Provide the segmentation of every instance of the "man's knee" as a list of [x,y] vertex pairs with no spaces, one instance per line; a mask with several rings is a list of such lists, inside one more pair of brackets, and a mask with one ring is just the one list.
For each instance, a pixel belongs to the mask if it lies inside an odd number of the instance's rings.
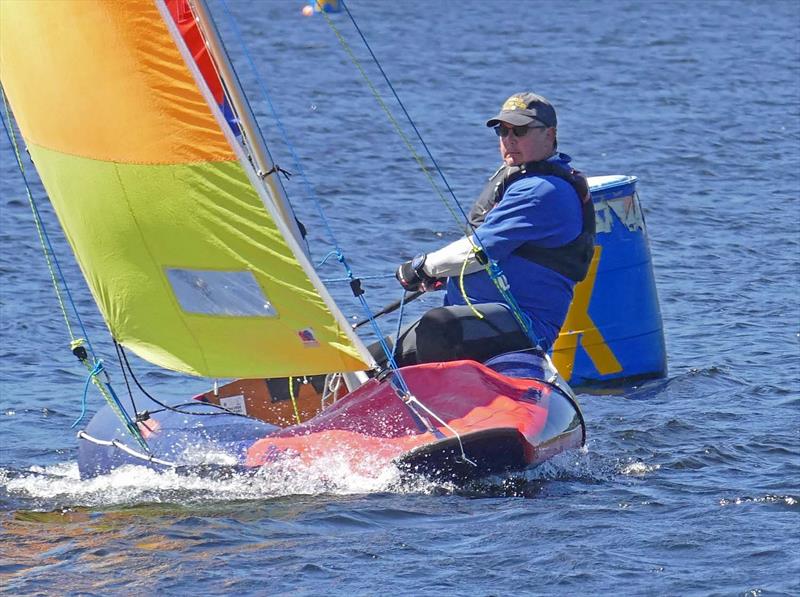
[[433,309],[422,317],[416,330],[417,362],[430,362],[469,359],[481,362],[504,352],[530,348],[530,342],[521,330],[509,310],[504,305],[491,303],[475,306],[484,317],[479,317],[467,306],[452,306]]
[[418,362],[431,362],[456,360],[463,357],[463,327],[461,318],[449,307],[440,307],[429,310],[422,316],[416,328],[416,338],[417,358]]

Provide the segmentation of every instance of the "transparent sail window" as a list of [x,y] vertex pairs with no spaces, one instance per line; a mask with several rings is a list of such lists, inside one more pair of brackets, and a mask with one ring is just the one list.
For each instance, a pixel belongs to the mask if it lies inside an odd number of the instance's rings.
[[264,293],[253,274],[248,271],[211,271],[168,268],[166,272],[173,291],[181,307],[185,312],[208,315],[238,317],[277,317],[277,312]]

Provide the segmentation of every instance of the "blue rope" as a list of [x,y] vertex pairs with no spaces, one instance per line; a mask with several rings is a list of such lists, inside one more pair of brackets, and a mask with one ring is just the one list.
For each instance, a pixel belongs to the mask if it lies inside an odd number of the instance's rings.
[[465,220],[468,221],[467,215],[457,198],[446,177],[424,140],[418,129],[383,68],[357,23],[344,0],[340,1],[347,14],[373,60],[387,84],[413,130],[422,145],[449,193]]
[[395,340],[394,345],[392,349],[392,357],[394,358],[396,354],[397,347],[400,337],[400,333],[402,324],[405,301],[406,292],[404,290],[401,296],[397,326],[395,336]]
[[[396,91],[371,47],[346,4],[345,0],[341,0],[341,4],[344,8],[353,25],[396,100],[443,182],[465,221],[469,224],[469,219],[446,178]],[[488,274],[497,287],[499,292],[513,312],[523,330],[536,347],[541,346],[541,340],[534,331],[530,317],[521,310],[517,301],[510,291],[510,287],[496,261],[492,260],[477,231],[473,230],[472,236],[476,241],[479,248],[488,257],[490,264]]]
[[[226,0],[220,0],[227,18],[238,39],[242,50],[258,83],[259,90],[263,98],[269,107],[280,134],[294,161],[294,167],[300,175],[308,196],[313,203],[334,248],[323,260],[320,265],[324,264],[331,256],[335,256],[345,269],[347,280],[353,282],[356,278],[346,259],[339,243],[312,185],[309,180],[274,104],[265,83],[245,42],[241,31],[229,8]],[[357,296],[367,318],[371,323],[391,367],[396,371],[397,367],[391,352],[385,342],[384,337],[362,293]],[[397,373],[400,378],[401,387],[408,393],[408,389],[401,375]]]
[[71,429],[77,426],[83,419],[86,413],[88,388],[94,377],[100,373],[103,369],[102,361],[97,361],[93,369],[89,373],[86,380],[81,404],[81,412],[79,416],[71,426]]
[[[62,270],[60,263],[53,248],[53,246],[33,195],[30,184],[24,170],[21,166],[19,169],[37,222],[45,240],[50,257],[55,266],[58,273],[59,281],[63,288],[67,297],[75,318],[81,330],[82,335],[86,342],[90,352],[95,360],[96,355],[81,317],[77,308],[70,289]],[[2,120],[3,127],[10,144],[14,147],[14,142],[9,128],[11,123],[7,124],[4,115],[0,112],[0,120]],[[3,95],[3,100],[5,104],[5,95],[4,90],[0,85],[0,91]]]
[[330,251],[322,260],[317,266],[317,268],[323,267],[330,257],[334,257],[338,254],[337,253],[334,249],[334,251]]

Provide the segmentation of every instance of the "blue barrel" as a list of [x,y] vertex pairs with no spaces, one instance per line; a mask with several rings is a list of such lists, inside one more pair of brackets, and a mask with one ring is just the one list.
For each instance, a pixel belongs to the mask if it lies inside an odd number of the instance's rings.
[[553,360],[562,376],[574,386],[609,385],[640,379],[666,376],[667,364],[663,328],[645,222],[636,188],[637,178],[633,176],[614,175],[588,178],[596,212],[597,238],[594,257],[587,278],[576,286],[573,301],[559,337],[553,346]]
[[339,0],[314,0],[312,3],[314,7],[315,12],[337,13],[341,11],[341,6]]

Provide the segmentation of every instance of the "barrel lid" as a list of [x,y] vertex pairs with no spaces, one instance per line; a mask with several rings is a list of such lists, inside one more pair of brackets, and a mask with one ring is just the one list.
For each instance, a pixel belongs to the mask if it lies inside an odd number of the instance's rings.
[[607,175],[603,176],[598,176],[588,177],[588,183],[591,191],[593,192],[606,190],[631,184],[635,183],[638,179],[634,176],[626,175]]

